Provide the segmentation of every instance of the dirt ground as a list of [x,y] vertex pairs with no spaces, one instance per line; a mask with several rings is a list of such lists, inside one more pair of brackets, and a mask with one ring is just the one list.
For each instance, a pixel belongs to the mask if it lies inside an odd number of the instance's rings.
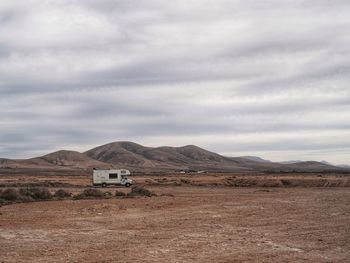
[[[138,181],[149,189],[162,196],[127,199],[79,200],[50,201],[16,204],[0,207],[0,262],[228,262],[350,262],[350,187],[239,187],[207,185],[198,186],[186,183],[178,185],[154,184],[155,178],[139,177]],[[89,183],[88,178],[64,178],[65,182],[83,186]],[[1,178],[0,183],[18,181],[19,178]],[[221,180],[214,176],[210,179],[207,175],[203,180]],[[117,188],[106,188],[112,192]],[[164,181],[172,181],[171,176]],[[51,178],[59,182],[61,178]],[[80,189],[72,188],[75,192]],[[120,189],[125,192],[129,189]]]
[[[224,187],[228,186],[233,187],[350,187],[350,174],[292,174],[198,174],[190,174],[184,175],[180,174],[146,175],[130,176],[136,183],[145,186],[213,186]],[[2,174],[0,170],[0,188],[5,187],[10,184],[18,184],[18,187],[27,183],[32,183],[43,186],[47,183],[55,183],[68,184],[74,187],[86,187],[92,185],[91,174],[87,173],[83,175],[70,175],[58,176],[52,175],[48,176],[42,175],[12,174]]]

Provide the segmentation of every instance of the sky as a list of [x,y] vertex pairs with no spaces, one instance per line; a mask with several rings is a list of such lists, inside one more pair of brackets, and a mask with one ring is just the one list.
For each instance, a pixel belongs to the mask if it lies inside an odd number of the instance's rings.
[[229,156],[253,155],[276,161],[293,160],[325,160],[337,164],[350,163],[350,2],[346,0],[217,0],[129,1],[109,0],[0,0],[0,157],[23,158],[38,156],[61,149],[84,151],[96,146],[115,141],[132,141],[148,146],[179,146],[192,144]]

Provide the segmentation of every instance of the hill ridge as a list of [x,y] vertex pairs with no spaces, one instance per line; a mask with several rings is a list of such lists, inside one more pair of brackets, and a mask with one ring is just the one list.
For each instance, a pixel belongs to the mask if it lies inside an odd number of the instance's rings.
[[264,159],[257,157],[251,158],[251,156],[235,157],[227,157],[191,144],[177,147],[168,146],[150,147],[139,144],[129,141],[116,141],[95,147],[82,153],[76,151],[66,150],[60,150],[41,156],[28,159],[18,160],[13,160],[4,158],[0,158],[0,168],[16,168],[20,167],[31,168],[70,168],[81,169],[104,168],[119,167],[128,168],[134,171],[168,171],[191,170],[200,170],[222,172],[257,172],[272,171],[276,172],[283,171],[343,171],[348,169],[334,166],[320,162],[312,161],[288,164],[279,163],[268,161],[260,161]]

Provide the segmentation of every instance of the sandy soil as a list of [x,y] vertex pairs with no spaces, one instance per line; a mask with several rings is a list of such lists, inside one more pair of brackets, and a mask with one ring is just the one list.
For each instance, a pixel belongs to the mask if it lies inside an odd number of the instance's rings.
[[350,188],[344,187],[320,188],[247,188],[195,186],[148,186],[158,194],[172,194],[173,196],[161,196],[149,198],[65,201],[53,201],[17,204],[0,207],[0,261],[5,262],[349,262],[350,256]]

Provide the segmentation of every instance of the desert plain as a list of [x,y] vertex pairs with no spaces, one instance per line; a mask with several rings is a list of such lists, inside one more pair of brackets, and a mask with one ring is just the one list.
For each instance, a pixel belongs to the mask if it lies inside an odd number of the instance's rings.
[[[132,177],[135,183],[154,192],[157,196],[147,197],[119,198],[112,196],[106,199],[72,200],[73,199],[10,204],[0,207],[0,262],[228,262],[350,262],[350,192],[348,175],[327,174],[271,175],[210,174],[198,175],[165,175],[140,175]],[[16,174],[1,174],[0,186],[17,188],[29,184],[47,187],[52,192],[62,188],[75,194],[91,186],[89,175],[52,176]],[[100,190],[114,194],[115,191],[129,192],[131,188],[113,187],[100,188]]]

